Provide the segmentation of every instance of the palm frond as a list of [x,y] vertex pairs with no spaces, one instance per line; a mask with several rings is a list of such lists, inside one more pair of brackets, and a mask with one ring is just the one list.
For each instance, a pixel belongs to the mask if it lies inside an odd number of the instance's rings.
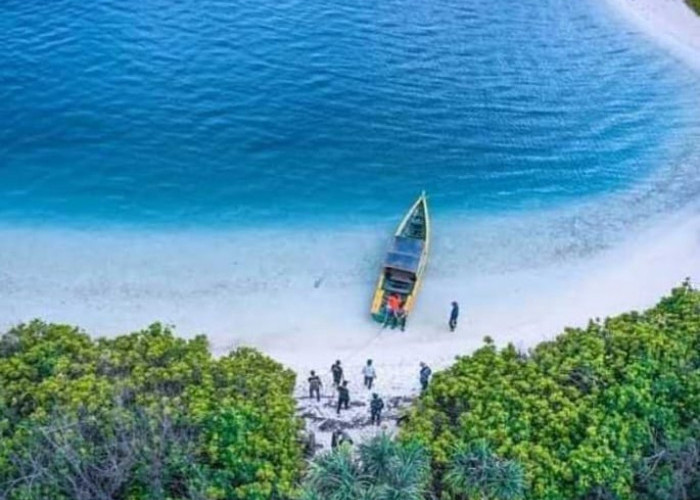
[[492,500],[517,500],[523,497],[525,486],[524,470],[517,462],[500,458],[491,451],[486,441],[480,440],[469,444],[459,446],[454,453],[443,480],[447,488],[455,493]]
[[360,469],[353,459],[350,450],[346,447],[341,447],[333,451],[322,455],[312,464],[307,478],[306,487],[307,495],[314,493],[319,500],[358,500],[366,482]]
[[363,472],[372,477],[374,483],[380,483],[385,481],[391,472],[392,467],[392,463],[397,453],[397,445],[386,433],[382,433],[359,446],[359,455],[362,466]]

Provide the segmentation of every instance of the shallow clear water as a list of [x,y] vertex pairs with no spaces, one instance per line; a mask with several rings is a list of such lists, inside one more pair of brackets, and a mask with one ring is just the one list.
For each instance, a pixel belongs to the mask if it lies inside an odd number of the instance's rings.
[[107,224],[202,227],[244,225],[393,220],[422,188],[429,192],[436,214],[481,214],[553,206],[639,185],[673,154],[671,144],[684,141],[697,82],[650,43],[602,13],[594,3],[532,0],[506,4],[482,0],[397,0],[357,2],[334,0],[205,0],[132,2],[59,0],[44,2],[7,0],[0,11],[0,222],[95,226]]

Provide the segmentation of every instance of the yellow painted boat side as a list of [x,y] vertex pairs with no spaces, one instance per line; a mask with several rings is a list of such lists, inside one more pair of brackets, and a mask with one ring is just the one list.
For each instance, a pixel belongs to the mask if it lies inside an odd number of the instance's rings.
[[430,240],[430,222],[427,201],[424,193],[421,196],[424,202],[426,223],[426,233],[425,242],[418,271],[416,274],[416,282],[413,291],[407,298],[404,308],[408,314],[413,308],[417,295],[422,285],[424,275],[428,260]]
[[427,201],[424,194],[422,194],[417,203],[422,199],[424,203],[426,223],[426,235],[424,249],[421,258],[418,271],[416,274],[416,282],[413,291],[407,298],[405,306],[406,313],[410,313],[414,305],[418,293],[422,285],[424,273],[427,266],[429,252],[430,236],[430,222]]
[[381,309],[384,292],[383,288],[384,282],[384,273],[381,273],[378,283],[375,289],[375,292],[372,303],[371,312],[372,315],[377,315],[381,314]]

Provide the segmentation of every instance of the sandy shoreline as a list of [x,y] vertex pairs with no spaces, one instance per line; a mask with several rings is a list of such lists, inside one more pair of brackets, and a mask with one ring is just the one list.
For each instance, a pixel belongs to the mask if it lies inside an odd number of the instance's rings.
[[668,50],[671,55],[689,66],[700,72],[700,17],[682,0],[607,0],[608,4],[634,26]]
[[[589,319],[650,307],[686,277],[700,279],[700,211],[690,207],[674,215],[646,219],[643,228],[602,219],[575,219],[577,229],[550,240],[528,226],[533,242],[517,240],[521,254],[529,243],[536,254],[551,246],[548,264],[473,271],[484,266],[479,260],[472,264],[463,239],[450,240],[450,230],[436,238],[426,281],[405,332],[385,330],[370,320],[367,309],[377,264],[360,255],[341,274],[328,274],[318,288],[313,284],[317,274],[303,268],[298,276],[287,276],[304,261],[286,262],[282,272],[238,255],[247,262],[245,269],[235,264],[234,248],[260,252],[263,248],[249,248],[249,240],[202,239],[189,242],[186,236],[152,236],[150,243],[118,236],[17,231],[0,232],[0,261],[7,264],[0,278],[0,329],[33,317],[79,325],[93,336],[121,334],[143,328],[156,319],[174,325],[178,335],[208,334],[214,354],[221,355],[242,344],[256,347],[298,373],[299,415],[305,415],[312,429],[349,425],[354,439],[373,434],[367,404],[372,392],[363,389],[361,370],[367,358],[373,359],[378,376],[375,390],[388,402],[406,403],[419,392],[419,361],[426,361],[434,371],[449,366],[457,355],[466,355],[480,346],[487,334],[501,347],[510,342],[523,351],[562,332],[566,326],[584,326]],[[333,406],[335,398],[329,368],[336,359],[342,360],[355,406],[337,418]],[[341,248],[359,254],[380,254],[371,243],[351,244],[354,234],[335,242],[333,247],[309,245],[299,255],[333,255]],[[592,241],[594,248],[581,254],[580,236],[606,224],[625,238],[599,250]],[[306,379],[313,368],[324,379],[324,399],[320,405],[308,399]],[[462,312],[457,332],[448,332],[449,301],[459,299]],[[501,250],[511,232],[496,228],[506,238],[479,244],[489,251],[519,252],[509,246]],[[263,255],[262,262],[281,262],[281,255],[290,256],[287,248]],[[391,408],[386,428],[391,430],[400,409]],[[470,226],[453,226],[471,241]],[[331,432],[317,432],[319,442],[328,443]],[[183,255],[207,255],[207,259],[183,259]],[[370,234],[368,240],[383,241],[381,234]],[[226,273],[237,278],[227,282]]]
[[[444,324],[425,324],[417,317],[404,333],[375,327],[371,336],[360,336],[354,345],[330,348],[321,343],[304,346],[264,344],[264,351],[294,370],[299,374],[296,392],[300,405],[299,415],[304,415],[320,443],[329,444],[331,428],[348,425],[348,434],[359,440],[378,432],[378,428],[369,426],[369,398],[375,390],[386,402],[393,401],[384,430],[393,431],[402,407],[419,394],[419,362],[426,361],[434,371],[450,366],[456,356],[469,354],[482,345],[485,335],[491,336],[499,347],[510,343],[524,351],[542,341],[552,339],[567,327],[583,327],[591,318],[608,316],[652,306],[687,276],[696,284],[700,273],[700,234],[700,216],[685,214],[664,221],[651,230],[631,236],[624,244],[603,252],[585,265],[585,271],[579,274],[573,267],[559,271],[558,278],[543,271],[540,279],[535,278],[527,288],[506,291],[504,281],[496,285],[504,288],[502,309],[492,306],[480,308],[478,303],[464,303],[458,331],[450,334],[446,326],[448,305],[445,306]],[[337,418],[333,406],[335,396],[331,381],[330,365],[336,358],[342,361],[355,406]],[[308,400],[306,378],[312,369],[321,375],[324,383],[324,399],[319,403]],[[374,391],[363,389],[361,371],[366,359],[372,359],[378,375]],[[481,285],[474,283],[477,292]]]
[[[584,326],[589,319],[649,307],[686,277],[700,279],[700,210],[690,207],[674,215],[644,218],[642,226],[597,217],[547,221],[549,232],[562,225],[567,229],[554,238],[527,225],[529,240],[516,239],[516,249],[508,240],[514,235],[493,219],[488,223],[502,238],[474,241],[470,224],[452,226],[437,236],[424,287],[405,332],[383,330],[369,319],[368,302],[378,264],[369,258],[381,252],[372,241],[382,242],[384,235],[371,233],[358,242],[358,234],[327,236],[334,244],[307,243],[292,262],[288,248],[267,244],[253,248],[249,239],[203,238],[191,240],[185,235],[132,239],[125,235],[0,231],[0,261],[6,264],[0,271],[0,323],[0,330],[32,317],[83,326],[90,335],[116,335],[143,328],[156,319],[174,325],[178,335],[208,334],[214,354],[221,355],[240,345],[254,346],[297,372],[299,411],[325,445],[334,426],[350,426],[349,433],[356,439],[378,431],[369,424],[368,401],[372,393],[363,388],[361,370],[367,358],[373,359],[378,375],[375,391],[388,403],[405,404],[419,392],[419,361],[426,361],[434,371],[449,366],[457,355],[466,355],[481,345],[486,334],[500,347],[510,342],[523,351],[562,332],[566,326]],[[468,254],[469,247],[511,255],[548,251],[546,264],[484,269],[478,253]],[[329,368],[336,359],[342,360],[355,406],[337,418],[333,406],[335,398]],[[316,267],[324,256],[342,251],[356,256],[341,273],[333,260],[337,274],[328,273],[317,287]],[[308,400],[306,379],[313,368],[324,380],[324,400],[319,404]],[[622,237],[599,249],[600,240],[584,236],[607,225]],[[451,334],[447,327],[450,300],[460,300],[462,313],[457,331]],[[387,429],[392,430],[401,409],[394,407],[388,412]],[[235,252],[240,249],[262,255],[258,260]],[[206,255],[207,259],[192,259],[187,255]]]

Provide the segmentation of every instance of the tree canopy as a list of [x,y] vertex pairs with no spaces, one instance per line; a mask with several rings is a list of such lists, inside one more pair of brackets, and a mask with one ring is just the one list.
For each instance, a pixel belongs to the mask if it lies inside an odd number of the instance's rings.
[[12,500],[43,498],[62,499],[256,499],[287,498],[296,491],[302,462],[298,436],[301,424],[294,416],[294,373],[252,349],[242,348],[218,359],[211,356],[206,338],[201,335],[190,340],[176,337],[169,329],[157,323],[142,331],[109,339],[92,339],[77,328],[37,321],[15,327],[0,337],[0,496]]
[[630,313],[600,321],[591,321],[585,329],[568,329],[552,342],[544,342],[527,353],[518,352],[511,344],[499,351],[490,340],[472,355],[459,357],[452,367],[435,375],[430,387],[412,410],[402,437],[423,442],[432,454],[435,490],[446,498],[518,498],[511,494],[494,494],[495,490],[468,479],[491,471],[503,485],[511,485],[509,492],[517,491],[521,476],[523,498],[543,500],[576,499],[669,499],[700,498],[700,458],[697,451],[700,440],[700,294],[685,283],[644,313]]

